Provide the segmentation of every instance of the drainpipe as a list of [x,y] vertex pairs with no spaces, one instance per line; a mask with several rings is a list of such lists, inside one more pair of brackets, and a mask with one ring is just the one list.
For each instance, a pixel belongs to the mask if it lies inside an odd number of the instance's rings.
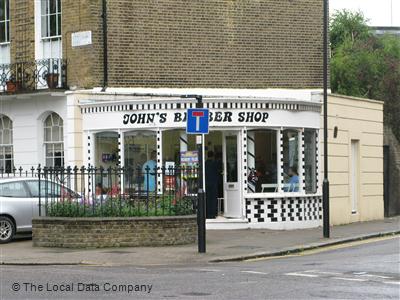
[[105,92],[106,89],[108,84],[108,61],[107,32],[107,0],[103,0],[102,3],[102,16],[101,14],[103,21],[103,81],[102,92]]

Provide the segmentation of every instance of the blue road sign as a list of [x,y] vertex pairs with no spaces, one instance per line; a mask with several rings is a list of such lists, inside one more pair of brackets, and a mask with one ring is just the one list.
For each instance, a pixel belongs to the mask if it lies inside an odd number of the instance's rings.
[[195,109],[188,109],[187,112],[187,121],[186,132],[189,134],[208,134],[209,132],[209,109],[197,108]]

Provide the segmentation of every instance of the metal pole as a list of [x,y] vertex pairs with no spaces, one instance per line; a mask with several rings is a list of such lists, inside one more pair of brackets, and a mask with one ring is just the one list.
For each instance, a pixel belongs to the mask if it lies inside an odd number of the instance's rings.
[[[197,135],[196,139],[198,154],[199,167],[198,172],[198,202],[197,209],[198,231],[198,253],[206,253],[206,214],[205,199],[203,183],[203,135]],[[202,97],[200,96],[196,96],[197,103],[195,108],[203,108]]]
[[108,34],[107,11],[107,0],[103,0],[102,2],[102,6],[103,32],[103,85],[102,89],[103,93],[106,89],[108,84],[108,40],[107,42]]
[[324,126],[324,169],[323,192],[323,235],[326,239],[330,237],[330,233],[329,208],[329,191],[328,168],[328,96],[327,92],[328,86],[328,8],[328,0],[324,0],[323,7],[323,60],[323,104],[324,112],[323,110]]
[[206,222],[205,209],[206,211],[205,202],[204,192],[203,185],[203,170],[202,147],[202,138],[204,138],[200,135],[196,137],[200,142],[197,146],[199,161],[198,180],[198,204],[197,208],[198,226],[198,253],[206,253]]
[[39,194],[38,192],[39,202],[39,214],[40,218],[42,216],[41,205],[41,167],[39,163],[37,170],[38,174],[38,186]]

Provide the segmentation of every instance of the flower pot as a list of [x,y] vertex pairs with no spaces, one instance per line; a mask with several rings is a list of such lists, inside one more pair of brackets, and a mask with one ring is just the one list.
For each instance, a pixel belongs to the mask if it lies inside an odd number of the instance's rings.
[[47,84],[49,89],[53,89],[57,88],[58,84],[58,82],[59,74],[49,73],[46,77]]
[[6,91],[9,93],[15,93],[18,89],[18,83],[17,83],[12,80],[8,80],[7,82],[6,80]]

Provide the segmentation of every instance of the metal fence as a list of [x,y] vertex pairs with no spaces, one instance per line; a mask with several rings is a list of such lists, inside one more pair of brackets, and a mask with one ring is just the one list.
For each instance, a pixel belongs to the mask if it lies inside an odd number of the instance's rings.
[[67,61],[64,59],[42,59],[33,61],[12,63],[10,64],[0,64],[0,93],[14,94],[15,93],[22,93],[45,89],[54,89],[58,88],[65,89],[67,88]]
[[32,197],[39,197],[39,215],[43,216],[64,217],[119,217],[142,216],[186,215],[195,213],[197,197],[198,168],[184,167],[177,166],[168,168],[161,167],[152,169],[148,168],[112,167],[108,168],[84,167],[48,168],[37,167],[28,170],[18,169],[13,169],[11,173],[6,173],[0,168],[0,178],[17,177],[23,177],[31,181],[27,186]]

